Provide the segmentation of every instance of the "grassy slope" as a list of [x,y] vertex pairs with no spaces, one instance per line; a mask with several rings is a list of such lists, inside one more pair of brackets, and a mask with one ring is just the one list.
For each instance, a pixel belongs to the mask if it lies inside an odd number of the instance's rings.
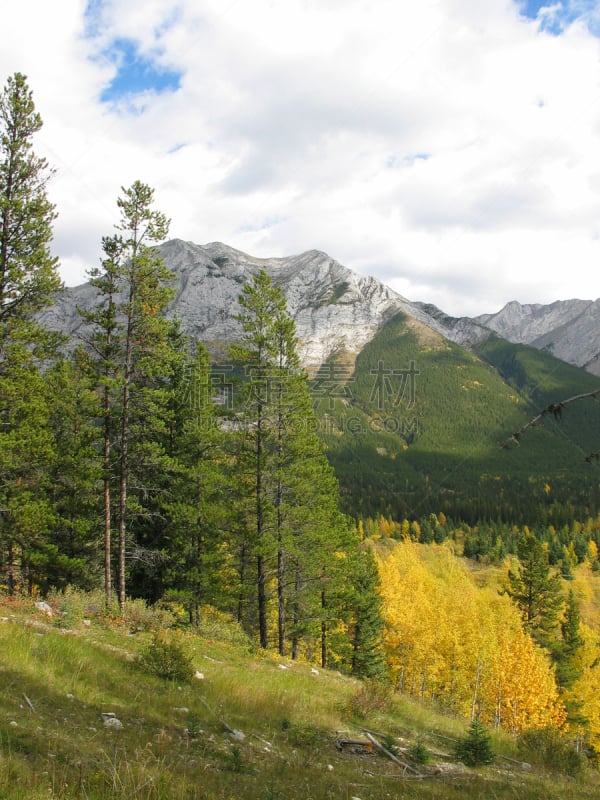
[[[554,490],[552,499],[584,509],[598,486],[600,474],[597,464],[586,464],[583,457],[599,444],[600,410],[592,401],[569,406],[562,421],[545,420],[545,424],[527,432],[521,448],[502,448],[509,436],[549,403],[598,387],[597,378],[533,348],[513,345],[493,336],[472,352],[451,343],[400,315],[391,320],[360,353],[351,387],[352,401],[343,405],[339,400],[332,416],[339,428],[325,433],[328,451],[344,490],[348,508],[356,514],[391,513],[393,517],[420,516],[441,510],[468,519],[525,516],[533,503],[543,507],[546,500],[542,487],[548,482]],[[416,371],[414,397],[374,394],[378,365],[386,369],[407,370],[413,361]],[[390,375],[390,389],[398,391],[401,377]]]
[[[587,773],[575,782],[557,775],[545,776],[535,767],[529,772],[502,757],[491,767],[473,771],[437,755],[424,780],[403,780],[401,768],[377,754],[341,752],[334,746],[338,736],[366,738],[361,726],[400,738],[405,746],[420,737],[430,749],[446,751],[452,746],[443,738],[463,735],[465,723],[402,700],[387,700],[383,710],[372,709],[363,719],[352,712],[360,686],[356,681],[329,671],[312,672],[309,664],[297,663],[281,670],[281,659],[253,654],[222,626],[210,629],[211,638],[177,634],[205,679],[178,686],[140,671],[133,659],[151,636],[146,630],[131,634],[129,626],[109,626],[95,618],[87,628],[76,613],[48,619],[29,604],[7,605],[0,599],[0,797],[33,800],[40,798],[194,798],[227,800],[261,798],[382,798],[500,798],[581,800],[598,796],[600,781],[596,773]],[[100,714],[113,711],[124,725],[120,730],[104,728]],[[513,758],[517,756],[510,740],[494,739],[496,751]],[[234,743],[225,726],[245,732],[245,740]]]

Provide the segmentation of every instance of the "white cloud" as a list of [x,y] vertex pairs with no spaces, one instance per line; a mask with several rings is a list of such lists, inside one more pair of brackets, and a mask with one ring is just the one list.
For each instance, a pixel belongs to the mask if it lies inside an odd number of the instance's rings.
[[[121,187],[139,178],[155,187],[157,206],[172,218],[171,235],[202,243],[219,239],[259,256],[288,254],[317,247],[358,271],[377,275],[411,299],[433,302],[451,314],[492,312],[510,299],[540,303],[574,296],[594,298],[600,294],[596,277],[600,254],[600,40],[593,35],[593,7],[561,4],[560,36],[548,30],[548,10],[537,21],[520,16],[518,4],[507,0],[447,0],[419,3],[398,0],[181,0],[172,3],[161,0],[63,0],[58,4],[22,0],[5,11],[0,36],[0,76],[25,71],[46,124],[35,145],[58,170],[50,191],[59,211],[54,245],[69,284],[84,279],[84,268],[98,264],[101,238],[117,220],[116,200]],[[99,100],[115,76],[118,65],[109,58],[111,43],[127,39],[159,69],[180,74],[180,89],[170,92],[147,91],[111,107]]]

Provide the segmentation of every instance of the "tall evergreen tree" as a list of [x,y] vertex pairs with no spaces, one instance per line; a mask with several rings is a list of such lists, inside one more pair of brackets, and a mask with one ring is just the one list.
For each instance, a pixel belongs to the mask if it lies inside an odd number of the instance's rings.
[[222,446],[223,434],[218,423],[217,410],[213,401],[209,358],[206,350],[200,343],[193,354],[188,353],[186,341],[175,320],[170,333],[172,359],[164,364],[166,387],[170,393],[164,428],[156,433],[165,456],[158,463],[162,468],[162,475],[155,475],[154,482],[160,489],[150,500],[150,515],[136,525],[137,534],[144,546],[161,553],[160,563],[137,569],[134,578],[139,579],[144,571],[147,588],[144,596],[153,599],[166,593],[175,594],[188,610],[190,624],[202,625],[202,606],[208,604],[229,610],[236,594],[236,581],[231,579],[230,563],[233,557],[226,522],[228,510],[224,494],[226,483],[222,462]]
[[367,678],[381,678],[385,676],[385,670],[383,662],[383,605],[379,589],[380,582],[377,567],[372,551],[368,549],[360,552],[355,559],[351,585],[352,589],[350,625],[352,650],[351,669],[352,674]]
[[50,252],[55,211],[47,196],[46,189],[51,173],[45,160],[35,155],[32,139],[43,125],[24,75],[16,72],[7,82],[0,96],[0,548],[0,565],[3,561],[9,590],[15,589],[18,583],[31,582],[31,574],[27,567],[44,538],[52,512],[46,493],[47,468],[54,456],[47,391],[39,370],[37,357],[49,357],[53,340],[36,320],[35,314],[52,301],[54,292],[60,287],[56,258]]
[[561,688],[570,688],[581,675],[580,666],[576,657],[583,646],[584,642],[580,629],[581,621],[578,604],[572,588],[567,595],[563,619],[560,624],[561,636],[560,642],[556,646],[557,672],[557,682]]
[[31,90],[24,75],[16,72],[7,82],[0,97],[0,366],[7,357],[6,349],[17,340],[35,346],[43,342],[47,336],[34,317],[35,313],[51,303],[54,292],[61,288],[57,269],[58,259],[51,254],[52,226],[56,216],[55,209],[47,196],[47,184],[51,174],[46,160],[34,155],[32,138],[42,127],[41,116],[36,112]]
[[[98,381],[103,397],[103,455],[105,474],[105,508],[104,523],[106,591],[110,589],[111,506],[116,506],[118,533],[118,598],[120,606],[124,612],[126,594],[126,549],[131,465],[131,449],[133,445],[140,449],[150,441],[153,423],[158,420],[157,409],[166,399],[159,385],[160,366],[166,355],[169,325],[163,313],[173,293],[169,285],[172,279],[154,246],[167,236],[169,224],[164,214],[153,209],[154,191],[146,184],[136,181],[116,200],[121,214],[115,235],[103,238],[104,259],[101,270],[92,272],[92,279],[99,291],[97,308],[84,316],[93,327],[91,352],[96,361]],[[111,485],[113,481],[116,500],[111,502]],[[132,437],[134,428],[138,436]]]
[[509,570],[507,593],[520,609],[526,628],[537,641],[544,646],[550,646],[552,635],[558,625],[558,614],[562,604],[560,576],[551,572],[547,548],[534,535],[526,531],[521,537],[517,545],[517,553],[520,563],[517,571]]
[[77,309],[91,328],[91,332],[85,339],[91,360],[96,387],[100,396],[98,414],[101,418],[102,444],[103,522],[104,577],[105,600],[107,605],[111,604],[113,588],[112,571],[112,500],[111,485],[113,478],[113,445],[115,441],[117,420],[115,408],[115,393],[118,387],[119,359],[121,344],[121,326],[117,317],[120,277],[116,259],[117,243],[107,237],[103,241],[105,256],[101,266],[89,270],[89,283],[98,290],[99,304],[93,309]]
[[298,358],[295,326],[287,311],[283,295],[263,269],[243,290],[240,299],[243,335],[240,344],[230,349],[234,358],[245,366],[246,376],[244,403],[240,415],[245,443],[237,461],[245,475],[247,534],[240,550],[246,556],[251,552],[256,568],[256,613],[260,646],[268,647],[271,620],[276,628],[275,637],[279,654],[298,657],[302,641],[312,651],[319,640],[323,662],[327,657],[327,627],[336,606],[329,600],[335,595],[334,584],[339,578],[347,523],[338,511],[338,486],[319,439],[306,376]]
[[238,317],[243,332],[241,342],[230,349],[232,357],[244,366],[248,380],[245,385],[245,414],[249,423],[245,428],[247,443],[244,453],[252,480],[251,501],[253,508],[251,513],[252,527],[250,547],[256,566],[256,582],[257,612],[260,647],[268,647],[267,590],[267,562],[273,551],[273,526],[274,504],[268,488],[269,451],[273,448],[273,436],[271,396],[273,371],[277,364],[277,349],[276,320],[280,320],[285,314],[285,301],[280,290],[274,288],[266,271],[261,270],[251,283],[245,285],[239,299],[242,311]]
[[96,533],[97,520],[99,509],[98,487],[101,479],[101,469],[97,457],[97,429],[98,399],[88,367],[88,360],[82,349],[77,349],[71,358],[63,357],[44,374],[50,403],[50,421],[54,444],[54,459],[48,470],[48,494],[52,504],[53,516],[49,530],[49,539],[38,561],[40,587],[44,590],[52,586],[63,589],[70,584],[85,588],[95,587],[100,573],[99,548]]

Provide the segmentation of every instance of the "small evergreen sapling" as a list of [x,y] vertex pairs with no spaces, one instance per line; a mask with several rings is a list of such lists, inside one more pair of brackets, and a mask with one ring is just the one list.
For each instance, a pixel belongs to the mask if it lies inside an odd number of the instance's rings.
[[494,753],[491,746],[490,737],[485,727],[478,718],[474,718],[465,737],[458,742],[455,752],[457,759],[466,765],[472,767],[480,766],[492,763],[495,757]]

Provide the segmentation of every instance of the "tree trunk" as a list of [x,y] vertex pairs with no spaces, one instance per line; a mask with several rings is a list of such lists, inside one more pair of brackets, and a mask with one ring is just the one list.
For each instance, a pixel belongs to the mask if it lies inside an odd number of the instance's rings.
[[277,585],[278,607],[278,637],[279,655],[284,657],[286,648],[285,644],[286,628],[286,612],[284,587],[285,569],[285,559],[281,542],[280,543],[277,558]]
[[15,577],[14,550],[12,541],[9,540],[8,545],[7,561],[8,573],[7,577],[8,589],[8,594],[12,597],[15,593]]
[[110,457],[111,451],[109,409],[110,403],[108,386],[104,389],[104,409],[105,413],[104,424],[104,452],[103,456],[104,478],[104,560],[105,582],[105,600],[107,608],[110,605],[112,593],[111,552],[111,506],[110,483]]
[[323,669],[327,668],[327,622],[325,616],[325,610],[327,606],[327,600],[325,590],[321,591],[321,606],[323,613],[321,624],[321,666]]
[[[263,481],[263,412],[262,403],[259,403],[257,414],[257,428],[256,451],[257,458],[256,481],[256,521],[257,543],[260,550],[264,534]],[[260,551],[257,557],[257,592],[259,635],[260,646],[266,650],[268,644],[267,615],[266,580],[264,558]]]
[[265,572],[264,559],[262,555],[257,555],[257,588],[258,610],[259,632],[259,639],[261,648],[266,649],[268,646],[267,616],[266,610],[267,606],[266,591],[266,577]]
[[300,610],[298,598],[300,591],[300,570],[298,565],[296,565],[295,573],[294,586],[293,620],[293,626],[292,647],[291,656],[293,660],[296,660],[298,656],[299,646],[299,632]]
[[239,565],[239,575],[240,587],[237,605],[237,621],[240,625],[243,623],[244,601],[245,603],[244,590],[244,585],[246,576],[247,558],[246,543],[242,543],[240,550]]
[[[119,606],[122,614],[125,614],[126,590],[125,565],[126,531],[126,518],[128,483],[128,459],[130,392],[130,385],[132,373],[133,333],[133,303],[135,295],[135,279],[132,275],[130,288],[123,381],[121,430],[120,443],[121,447],[120,458],[119,485],[119,532],[118,555],[119,583],[118,590]],[[135,254],[131,260],[135,260]]]

